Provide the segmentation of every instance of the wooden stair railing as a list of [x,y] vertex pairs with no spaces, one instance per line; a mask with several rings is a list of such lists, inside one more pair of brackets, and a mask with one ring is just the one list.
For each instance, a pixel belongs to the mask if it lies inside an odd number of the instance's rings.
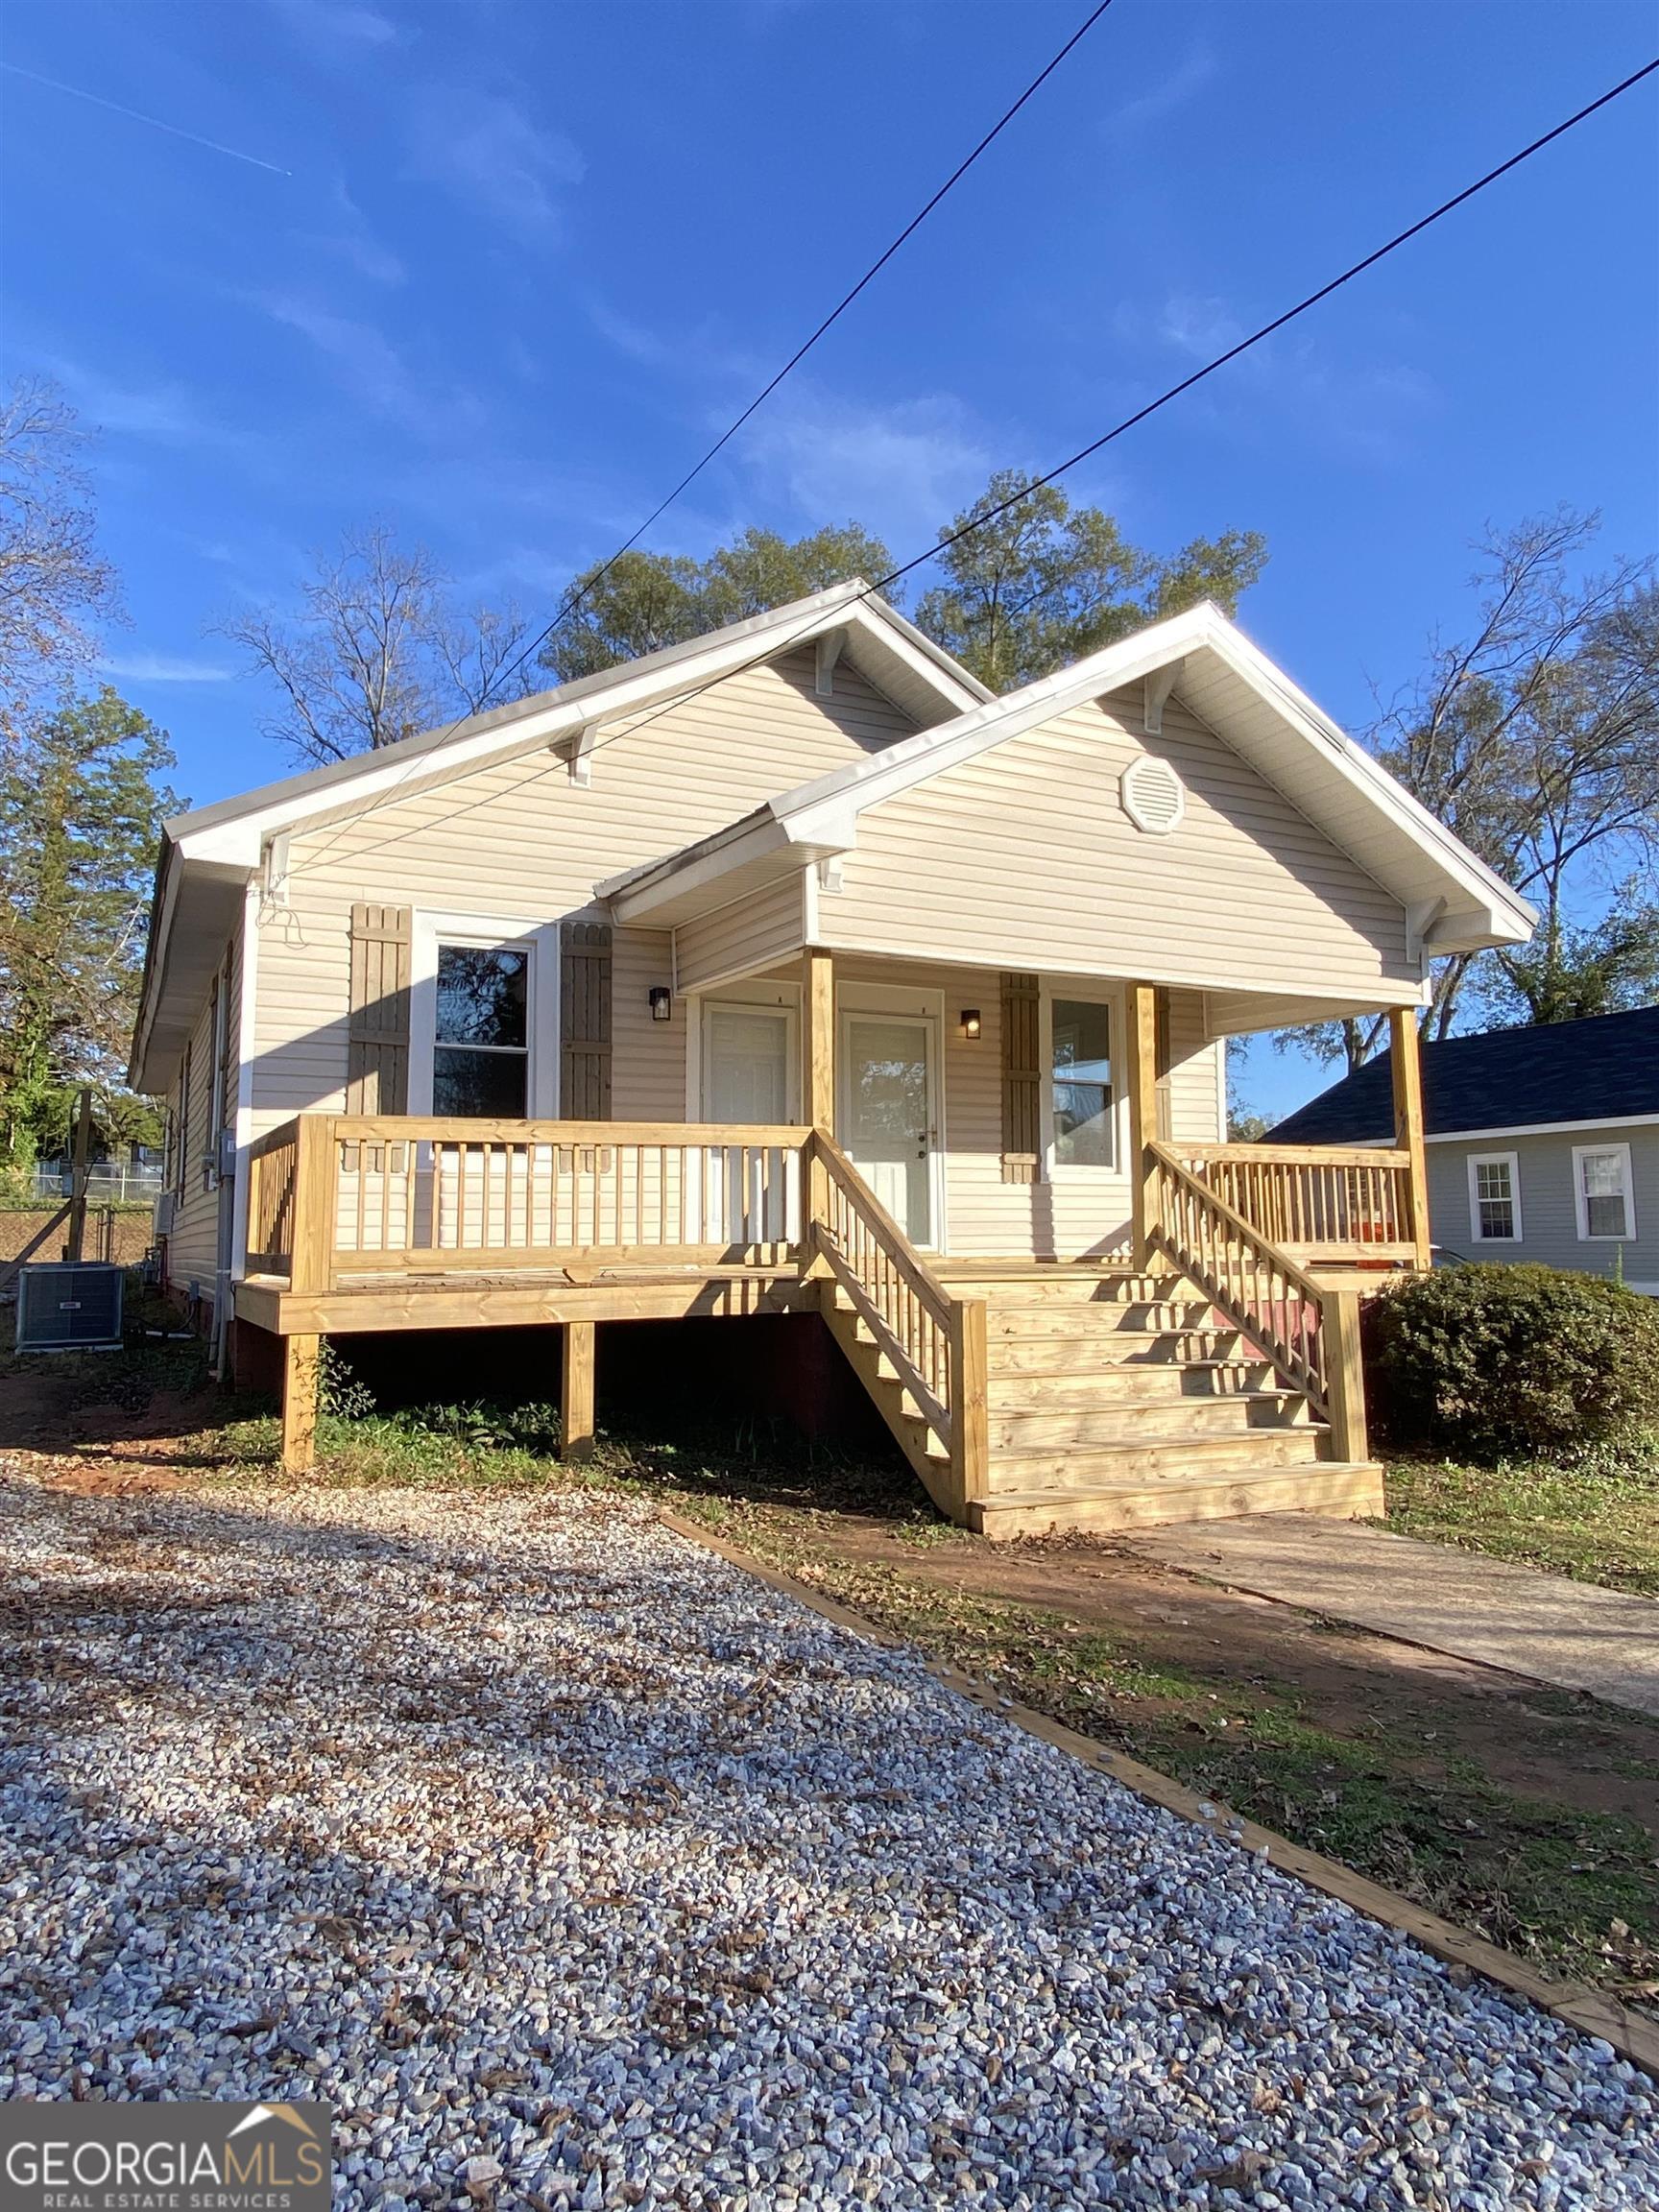
[[1149,1240],[1206,1294],[1217,1310],[1268,1358],[1284,1378],[1306,1395],[1311,1412],[1330,1425],[1334,1453],[1343,1461],[1367,1458],[1357,1290],[1327,1287],[1271,1241],[1213,1188],[1193,1173],[1171,1146],[1154,1140],[1144,1147],[1151,1198]]
[[[949,1463],[949,1478],[924,1450],[909,1452],[913,1464],[942,1510],[958,1520],[988,1493],[988,1447],[986,1308],[983,1300],[955,1298],[944,1286],[828,1131],[819,1127],[811,1142],[812,1238],[814,1250],[931,1430]],[[908,1449],[901,1425],[888,1418]]]

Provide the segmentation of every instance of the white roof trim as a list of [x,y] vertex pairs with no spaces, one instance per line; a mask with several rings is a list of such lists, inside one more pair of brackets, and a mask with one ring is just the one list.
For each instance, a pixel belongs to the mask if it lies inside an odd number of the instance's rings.
[[1475,1142],[1494,1139],[1554,1135],[1636,1128],[1659,1125],[1659,1113],[1587,1118],[1538,1123],[1490,1126],[1427,1134],[1428,1143]]
[[[1427,950],[1460,950],[1465,943],[1524,942],[1532,930],[1536,913],[1327,716],[1213,604],[1203,603],[1003,698],[989,700],[950,721],[779,796],[763,810],[805,841],[826,816],[856,815],[1075,706],[1142,682],[1174,662],[1211,653],[1363,801],[1383,833],[1393,832],[1396,857],[1407,846],[1428,863],[1446,904],[1423,934]],[[1423,887],[1407,885],[1380,841],[1362,851],[1325,831],[1390,894],[1422,910]],[[615,882],[615,889],[696,865],[727,833],[721,832]],[[1306,792],[1284,795],[1320,828]]]
[[895,662],[928,690],[950,719],[991,696],[981,685],[901,615],[855,581],[568,685],[404,741],[381,752],[328,765],[176,818],[165,829],[186,860],[206,859],[253,867],[263,840],[279,831],[359,811],[397,788],[412,792],[472,770],[484,762],[556,742],[592,722],[617,720],[733,673],[757,658],[809,644],[826,630],[843,629],[856,660],[858,641]]

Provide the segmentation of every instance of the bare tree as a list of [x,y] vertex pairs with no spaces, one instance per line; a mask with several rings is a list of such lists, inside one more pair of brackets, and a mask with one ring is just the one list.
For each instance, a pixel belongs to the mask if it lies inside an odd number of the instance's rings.
[[263,609],[235,612],[215,628],[246,651],[251,668],[276,685],[279,704],[264,725],[265,733],[317,763],[386,747],[445,721],[522,694],[523,619],[514,611],[458,617],[446,603],[447,579],[426,549],[400,549],[384,524],[348,533],[337,555],[318,557],[317,573],[301,589],[301,611],[289,619]]
[[29,700],[57,685],[94,656],[97,642],[91,625],[118,613],[115,572],[96,550],[94,508],[76,454],[85,439],[73,412],[54,387],[41,379],[24,379],[0,399],[0,731],[12,732]]
[[[1479,618],[1471,636],[1453,643],[1434,637],[1423,675],[1386,706],[1368,737],[1380,760],[1471,849],[1541,908],[1537,946],[1557,966],[1574,925],[1574,908],[1618,882],[1651,888],[1659,842],[1659,596],[1651,560],[1621,561],[1600,574],[1574,573],[1599,532],[1599,518],[1564,509],[1484,538],[1474,588],[1480,592]],[[1449,1035],[1469,987],[1503,966],[1500,953],[1453,956],[1437,963],[1422,1027],[1431,1039]],[[1387,1024],[1379,1017],[1291,1031],[1322,1057],[1358,1066],[1380,1046]]]

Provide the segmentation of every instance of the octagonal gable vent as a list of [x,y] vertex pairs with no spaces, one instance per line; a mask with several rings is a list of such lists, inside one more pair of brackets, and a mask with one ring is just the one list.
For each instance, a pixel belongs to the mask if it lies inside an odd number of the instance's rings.
[[1185,791],[1176,771],[1164,759],[1142,755],[1124,771],[1120,782],[1120,801],[1125,812],[1141,830],[1156,835],[1168,834],[1182,820],[1185,809]]

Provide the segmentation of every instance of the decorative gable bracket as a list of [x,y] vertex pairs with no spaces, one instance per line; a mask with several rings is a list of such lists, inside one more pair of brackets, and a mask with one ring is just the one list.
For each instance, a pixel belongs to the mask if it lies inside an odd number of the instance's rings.
[[1143,733],[1150,735],[1162,734],[1163,711],[1185,667],[1185,660],[1176,660],[1151,672],[1145,677],[1142,720]]
[[591,780],[591,756],[595,748],[598,723],[589,723],[556,739],[550,748],[554,755],[566,762],[569,782],[584,787],[589,786]]

